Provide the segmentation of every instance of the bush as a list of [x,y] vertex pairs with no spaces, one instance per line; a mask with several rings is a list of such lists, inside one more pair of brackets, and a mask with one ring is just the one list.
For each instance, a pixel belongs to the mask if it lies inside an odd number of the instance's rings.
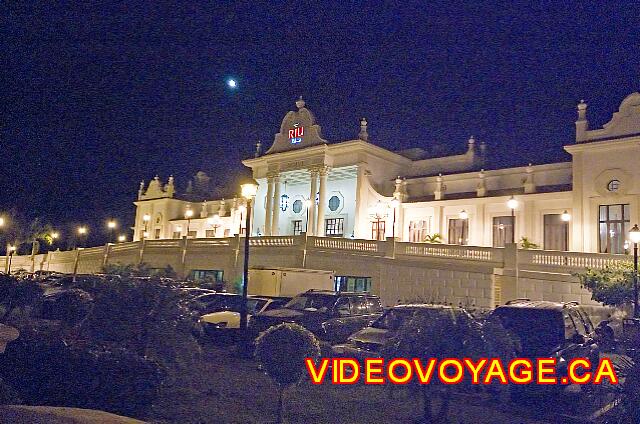
[[285,323],[269,328],[257,338],[255,355],[261,367],[277,385],[279,395],[277,419],[278,423],[282,422],[283,392],[285,388],[298,383],[306,371],[305,358],[311,358],[316,361],[320,354],[320,345],[314,334],[298,324]]
[[28,404],[75,407],[103,410],[131,416],[144,417],[148,412],[160,386],[162,376],[158,364],[124,349],[105,350],[98,347],[91,348],[71,346],[59,340],[31,339],[19,339],[9,345],[0,364],[0,372]]
[[583,273],[575,274],[580,280],[583,287],[589,290],[592,294],[592,299],[603,304],[613,306],[622,307],[633,302],[633,266],[629,263],[623,263],[607,266],[602,269],[588,269]]

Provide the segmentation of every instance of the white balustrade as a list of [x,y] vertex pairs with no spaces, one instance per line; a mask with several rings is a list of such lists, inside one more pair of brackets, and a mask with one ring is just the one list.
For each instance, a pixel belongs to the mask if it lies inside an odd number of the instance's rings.
[[502,262],[503,258],[503,249],[471,246],[419,243],[396,243],[396,255],[403,255],[424,257],[447,258],[476,261],[491,262]]
[[610,266],[626,263],[631,263],[631,259],[623,255],[617,255],[593,253],[567,252],[559,251],[518,250],[518,261],[521,266],[533,265],[538,266],[563,267],[581,269],[591,268],[592,269],[601,269]]
[[367,254],[384,252],[384,249],[380,245],[382,242],[367,240],[354,239],[318,237],[310,237],[313,241],[312,248],[334,250],[349,251],[356,253],[367,253]]

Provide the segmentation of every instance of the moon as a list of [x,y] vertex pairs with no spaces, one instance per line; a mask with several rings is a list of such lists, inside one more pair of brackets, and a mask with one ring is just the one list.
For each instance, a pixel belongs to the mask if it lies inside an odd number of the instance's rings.
[[227,85],[231,88],[236,88],[238,84],[236,80],[232,79],[228,79],[230,80],[227,80]]

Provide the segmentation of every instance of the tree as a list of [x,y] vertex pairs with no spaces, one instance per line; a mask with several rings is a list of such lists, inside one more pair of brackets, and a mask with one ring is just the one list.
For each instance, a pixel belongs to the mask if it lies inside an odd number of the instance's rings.
[[[411,319],[404,322],[399,331],[386,341],[382,351],[384,356],[388,358],[404,357],[409,358],[470,358],[477,361],[481,358],[499,357],[506,363],[515,356],[512,340],[497,322],[492,322],[486,327],[461,310],[443,309],[434,314],[416,314]],[[435,416],[440,417],[446,422],[448,415],[452,386],[442,384],[436,379],[432,379],[430,384],[419,385],[416,381],[412,387],[421,393],[423,402],[423,422],[430,423],[435,422]],[[441,404],[440,411],[434,416],[432,409],[432,398],[440,398]],[[500,333],[500,337],[494,336]]]
[[304,362],[306,358],[311,358],[315,361],[320,355],[320,346],[318,341],[312,333],[300,325],[287,323],[269,328],[257,338],[255,356],[262,368],[278,386],[278,401],[277,422],[282,423],[283,397],[284,389],[298,383],[304,374],[306,368]]
[[621,307],[633,303],[633,264],[625,262],[607,266],[602,269],[587,269],[586,272],[574,274],[580,279],[581,285],[592,293],[592,299],[607,305]]

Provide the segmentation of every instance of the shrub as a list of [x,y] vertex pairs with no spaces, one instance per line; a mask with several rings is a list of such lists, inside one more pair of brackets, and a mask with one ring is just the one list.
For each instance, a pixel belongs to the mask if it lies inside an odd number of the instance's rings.
[[279,401],[278,399],[277,423],[282,422],[283,394],[285,388],[297,384],[305,373],[306,368],[304,361],[306,357],[315,360],[320,357],[320,345],[314,334],[298,324],[285,323],[270,328],[260,334],[256,341],[256,349],[255,356],[262,368],[278,386]]
[[629,263],[623,263],[607,266],[602,269],[587,269],[587,272],[575,274],[580,280],[583,287],[589,290],[592,294],[592,299],[606,305],[622,307],[633,302],[633,266]]
[[21,338],[9,345],[0,364],[0,372],[28,404],[76,407],[103,410],[131,416],[144,417],[148,412],[160,386],[162,376],[158,364],[125,349],[105,350],[99,347],[85,348],[66,344],[60,340]]

